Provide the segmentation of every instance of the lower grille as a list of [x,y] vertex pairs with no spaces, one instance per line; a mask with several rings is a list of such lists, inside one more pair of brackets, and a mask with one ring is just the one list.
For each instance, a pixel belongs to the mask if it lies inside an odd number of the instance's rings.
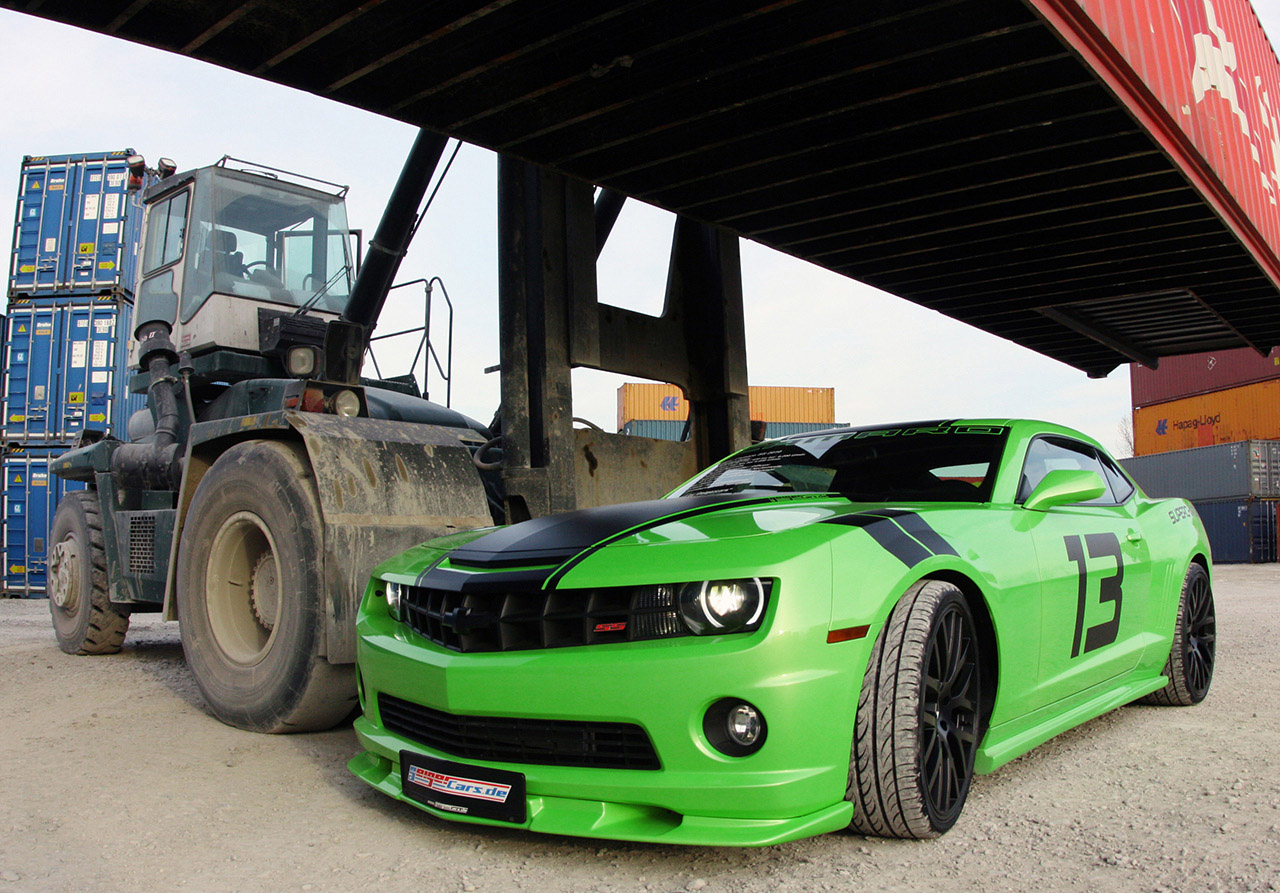
[[566,721],[453,715],[384,694],[378,694],[378,706],[383,724],[387,729],[437,750],[460,757],[485,761],[597,768],[656,770],[662,767],[647,733],[637,725],[624,723]]

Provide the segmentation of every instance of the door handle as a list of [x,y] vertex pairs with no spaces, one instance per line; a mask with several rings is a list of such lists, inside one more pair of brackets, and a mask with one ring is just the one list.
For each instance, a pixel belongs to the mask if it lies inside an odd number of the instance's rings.
[[1127,540],[1132,543],[1140,542],[1143,538],[1142,532],[1134,530],[1130,530],[1127,535]]

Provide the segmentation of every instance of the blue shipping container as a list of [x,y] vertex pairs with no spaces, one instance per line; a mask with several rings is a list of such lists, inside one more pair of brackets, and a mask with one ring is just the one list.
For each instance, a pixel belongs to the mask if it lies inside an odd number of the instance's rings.
[[33,297],[115,292],[132,296],[142,220],[141,192],[128,192],[127,150],[55,156],[26,156],[22,163],[12,253],[9,296]]
[[1232,500],[1197,501],[1193,503],[1200,517],[1209,538],[1213,561],[1217,563],[1258,563],[1279,561],[1278,552],[1277,523],[1280,518],[1280,500]]
[[4,592],[11,597],[42,597],[46,594],[47,578],[48,536],[57,505],[65,492],[84,489],[85,483],[63,480],[49,473],[49,460],[65,451],[65,447],[35,447],[6,452],[3,457],[3,471],[5,480],[4,571]]
[[145,407],[145,395],[128,394],[128,345],[131,332],[132,304],[112,295],[10,301],[5,337],[8,356],[6,379],[4,421],[6,443],[31,444],[71,444],[84,429],[106,431],[124,439],[128,418],[136,410]]

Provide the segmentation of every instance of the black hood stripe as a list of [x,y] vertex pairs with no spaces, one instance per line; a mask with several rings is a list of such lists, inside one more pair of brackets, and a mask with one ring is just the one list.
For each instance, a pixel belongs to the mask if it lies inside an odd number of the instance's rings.
[[861,512],[827,519],[822,523],[833,523],[862,528],[883,548],[901,561],[908,567],[912,567],[934,555],[945,555],[958,556],[958,552],[919,515],[905,510],[893,509],[882,509]]
[[555,588],[566,574],[588,557],[608,545],[649,529],[666,524],[730,508],[734,509],[753,506],[771,504],[777,501],[776,497],[724,501],[699,506],[653,519],[619,532],[596,543],[580,552],[556,570],[547,581],[546,588]]

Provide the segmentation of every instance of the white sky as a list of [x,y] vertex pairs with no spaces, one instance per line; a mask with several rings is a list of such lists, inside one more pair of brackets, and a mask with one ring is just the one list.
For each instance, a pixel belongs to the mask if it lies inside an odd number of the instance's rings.
[[[182,57],[6,11],[0,13],[0,182],[0,207],[16,197],[21,156],[134,148],[152,163],[163,154],[176,160],[180,169],[208,164],[227,154],[350,185],[348,211],[351,223],[371,236],[416,130],[407,125]],[[749,375],[752,384],[835,387],[837,421],[857,424],[957,416],[1036,417],[1078,427],[1121,454],[1119,428],[1130,412],[1127,366],[1101,380],[907,302],[748,242],[742,245]],[[440,275],[455,303],[453,407],[487,423],[498,403],[498,377],[482,371],[498,362],[496,311],[496,209],[493,154],[469,145],[463,149],[401,268],[398,281]],[[600,262],[601,300],[650,313],[660,312],[672,215],[629,201]],[[574,413],[614,431],[619,377],[580,369],[574,373]],[[389,303],[378,328],[390,332],[415,324],[421,315],[421,292]],[[1268,33],[1280,35],[1280,0],[1253,0]],[[12,217],[0,213],[0,246],[11,246]],[[444,387],[432,371],[431,396],[443,403]],[[386,374],[408,371],[391,363],[382,366]]]

